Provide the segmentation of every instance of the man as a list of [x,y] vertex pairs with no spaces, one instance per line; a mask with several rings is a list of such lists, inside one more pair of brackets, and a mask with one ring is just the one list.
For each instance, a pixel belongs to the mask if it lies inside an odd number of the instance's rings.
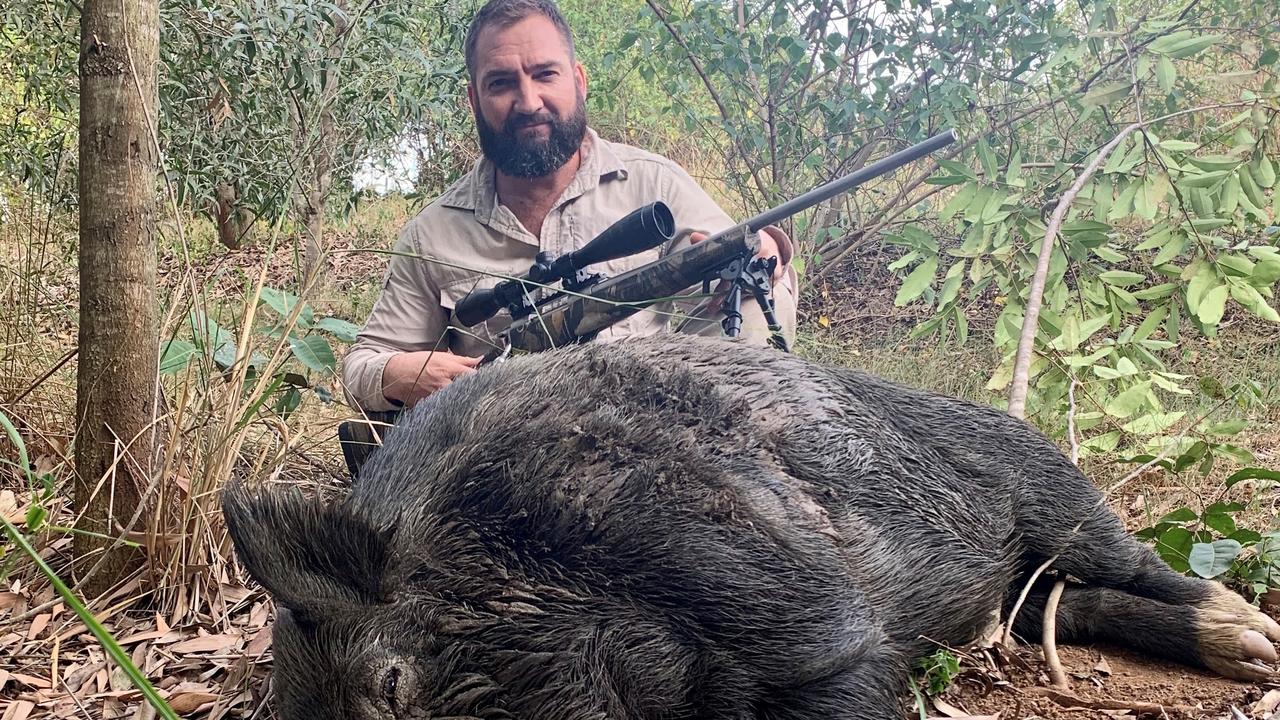
[[[483,155],[477,166],[407,224],[397,242],[380,297],[343,364],[347,400],[364,412],[392,410],[409,406],[475,368],[510,319],[504,313],[474,328],[465,328],[453,318],[455,304],[477,287],[492,287],[503,276],[522,276],[541,249],[558,256],[578,248],[632,210],[659,199],[669,204],[682,234],[673,245],[593,267],[614,276],[735,224],[680,166],[666,158],[602,139],[586,125],[587,75],[575,56],[571,30],[551,0],[490,0],[474,18],[466,40],[469,98]],[[796,277],[789,264],[793,249],[787,236],[775,227],[761,233],[761,256],[780,259],[773,278],[778,315],[789,341],[794,335]],[[599,333],[599,341],[666,331],[672,308],[668,305],[642,311]],[[762,315],[749,296],[745,299],[743,335],[757,343],[767,338]],[[696,323],[694,333],[721,332],[713,318]]]

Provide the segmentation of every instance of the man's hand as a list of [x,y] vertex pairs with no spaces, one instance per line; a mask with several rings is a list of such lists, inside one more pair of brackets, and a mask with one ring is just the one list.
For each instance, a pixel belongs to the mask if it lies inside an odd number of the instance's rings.
[[398,353],[387,362],[383,372],[383,394],[388,399],[402,402],[406,407],[411,406],[432,393],[441,389],[460,376],[473,371],[482,358],[459,355],[439,350]]
[[[776,285],[785,272],[785,264],[777,242],[769,232],[762,230],[757,233],[760,240],[760,248],[754,257],[766,259],[770,257],[777,257],[778,261],[771,277],[772,284]],[[690,244],[697,244],[710,236],[706,233],[694,231],[690,233]]]
[[[765,230],[761,230],[757,233],[760,240],[760,248],[754,257],[766,259],[770,257],[777,257],[778,259],[770,279],[772,285],[776,287],[786,271],[786,262],[789,262],[789,257],[784,258],[777,241],[771,233]],[[708,306],[711,312],[719,312],[728,291],[728,282],[722,280],[713,291],[713,296]],[[704,240],[710,236],[706,233],[694,231],[690,233],[690,245],[695,244]]]

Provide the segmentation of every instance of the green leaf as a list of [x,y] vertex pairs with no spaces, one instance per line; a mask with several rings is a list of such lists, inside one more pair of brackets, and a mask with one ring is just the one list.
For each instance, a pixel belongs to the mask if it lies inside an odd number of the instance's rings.
[[1199,304],[1196,313],[1201,322],[1207,325],[1215,325],[1220,322],[1225,312],[1225,306],[1229,293],[1228,285],[1220,284],[1209,290]]
[[998,163],[994,154],[991,150],[987,142],[985,137],[980,137],[977,144],[977,151],[986,176],[990,180],[995,181],[998,177]]
[[1098,85],[1086,92],[1081,101],[1085,107],[1095,107],[1106,106],[1123,99],[1128,96],[1133,86],[1128,82],[1115,82]]
[[1165,319],[1168,312],[1167,306],[1160,306],[1151,311],[1139,326],[1134,334],[1134,339],[1138,341],[1144,340],[1150,337]]
[[1167,530],[1156,539],[1156,549],[1158,553],[1176,572],[1188,572],[1188,558],[1194,542],[1193,536],[1188,529],[1175,526]]
[[1185,58],[1194,55],[1223,40],[1224,36],[1220,34],[1209,35],[1180,38],[1173,35],[1160,38],[1150,44],[1149,49],[1153,52],[1173,58]]
[[1157,267],[1167,264],[1180,255],[1185,249],[1189,241],[1186,235],[1179,232],[1152,258],[1152,266]]
[[[1176,81],[1177,75],[1176,69],[1171,59],[1166,56],[1162,56],[1156,61],[1155,71],[1155,75],[1159,88],[1166,94],[1172,92]],[[1192,148],[1184,148],[1187,149],[1194,149],[1194,143]]]
[[979,192],[979,186],[975,184],[968,184],[958,190],[952,198],[943,207],[939,214],[939,220],[944,221],[949,219],[961,210],[967,208]]
[[190,342],[179,340],[171,340],[165,346],[159,362],[159,374],[164,375],[173,374],[185,368],[190,361],[198,354],[196,346]]
[[1165,298],[1171,295],[1177,286],[1172,283],[1164,283],[1140,290],[1133,293],[1134,297],[1140,300],[1148,300]]
[[1275,184],[1277,177],[1274,165],[1268,156],[1262,155],[1258,159],[1253,169],[1254,178],[1259,186],[1266,188],[1270,188]]
[[1237,434],[1243,430],[1248,426],[1248,422],[1243,419],[1237,418],[1212,425],[1205,429],[1205,433],[1209,435],[1228,436]]
[[337,361],[329,344],[322,336],[312,335],[302,338],[290,335],[288,340],[293,353],[304,365],[313,370],[321,372],[332,372],[336,371]]
[[1192,265],[1197,268],[1195,273],[1191,277],[1186,289],[1186,301],[1188,309],[1193,313],[1197,313],[1204,296],[1208,291],[1218,280],[1211,264],[1199,261]]
[[1090,454],[1100,454],[1113,452],[1118,445],[1122,433],[1113,430],[1106,433],[1088,438],[1081,443],[1082,449],[1088,450]]
[[1180,181],[1182,185],[1191,188],[1208,188],[1212,187],[1233,173],[1228,170],[1217,170],[1202,173],[1185,175]]
[[331,333],[340,340],[347,343],[354,343],[361,327],[345,320],[334,317],[324,317],[312,326],[316,329],[321,330]]
[[1224,254],[1217,257],[1217,264],[1227,271],[1226,275],[1233,275],[1237,277],[1247,277],[1251,275],[1255,264],[1246,258],[1235,255],[1228,255]]
[[1234,540],[1219,540],[1212,543],[1194,543],[1188,557],[1189,568],[1198,575],[1207,579],[1214,578],[1226,572],[1242,549],[1241,544]]
[[1105,408],[1106,413],[1117,418],[1128,418],[1147,404],[1148,399],[1151,395],[1150,384],[1145,382],[1134,385],[1117,395],[1108,402]]
[[[259,298],[281,316],[282,320],[288,318],[300,301],[298,297],[288,292],[269,287],[263,287]],[[308,328],[313,320],[314,312],[309,304],[303,303],[297,321],[299,327]]]
[[937,257],[932,257],[927,259],[919,265],[904,279],[903,284],[895,298],[895,306],[901,306],[911,302],[921,295],[932,283],[936,273],[938,261]]
[[1134,272],[1119,270],[1113,270],[1099,274],[1099,278],[1110,285],[1121,287],[1127,287],[1141,282],[1145,280],[1146,276],[1142,274]]
[[1186,414],[1182,410],[1171,413],[1152,413],[1140,416],[1134,420],[1124,425],[1123,429],[1127,432],[1139,435],[1150,435],[1163,432],[1173,425]]
[[1226,487],[1231,487],[1236,484],[1245,480],[1258,479],[1280,482],[1280,471],[1266,469],[1254,467],[1249,467],[1240,470],[1234,473],[1225,480]]
[[1209,447],[1207,443],[1203,441],[1196,441],[1188,451],[1178,456],[1174,462],[1173,469],[1174,473],[1181,473],[1202,460],[1208,452]]
[[1166,515],[1160,519],[1160,523],[1169,522],[1178,522],[1183,523],[1196,521],[1199,517],[1196,512],[1187,507],[1181,507]]
[[41,504],[35,503],[29,507],[25,517],[25,524],[29,532],[39,532],[43,526],[48,514],[47,508]]
[[1215,503],[1215,506],[1205,511],[1202,520],[1206,526],[1223,536],[1229,536],[1236,532],[1238,528],[1234,520],[1229,513],[1216,509],[1219,505]]

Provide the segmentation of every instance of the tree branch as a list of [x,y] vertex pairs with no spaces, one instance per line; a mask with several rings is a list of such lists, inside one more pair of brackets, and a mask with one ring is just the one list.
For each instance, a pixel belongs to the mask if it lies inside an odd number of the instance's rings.
[[[729,127],[733,124],[728,110],[702,65],[684,39],[670,22],[654,0],[646,0],[647,4],[663,24],[671,36],[684,51],[688,60],[702,81],[713,101],[717,107],[725,125]],[[740,158],[751,174],[757,186],[758,191],[767,196],[767,186],[760,177],[758,171],[750,161],[749,157],[736,137],[731,133],[727,133]]]

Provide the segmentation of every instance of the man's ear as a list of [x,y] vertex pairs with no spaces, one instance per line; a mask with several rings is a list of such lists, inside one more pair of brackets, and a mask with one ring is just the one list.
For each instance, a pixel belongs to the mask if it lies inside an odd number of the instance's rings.
[[469,103],[473,113],[477,116],[481,113],[478,104],[478,96],[473,82],[468,82],[467,87],[467,95]]
[[395,528],[378,528],[342,506],[328,506],[317,501],[304,499],[298,491],[248,491],[240,484],[229,484],[222,494],[223,512],[236,552],[250,574],[280,604],[305,616],[322,614],[336,605],[350,606],[388,602],[394,590],[391,541]]
[[574,60],[574,71],[580,92],[584,102],[588,94],[588,77],[586,69],[580,61]]

